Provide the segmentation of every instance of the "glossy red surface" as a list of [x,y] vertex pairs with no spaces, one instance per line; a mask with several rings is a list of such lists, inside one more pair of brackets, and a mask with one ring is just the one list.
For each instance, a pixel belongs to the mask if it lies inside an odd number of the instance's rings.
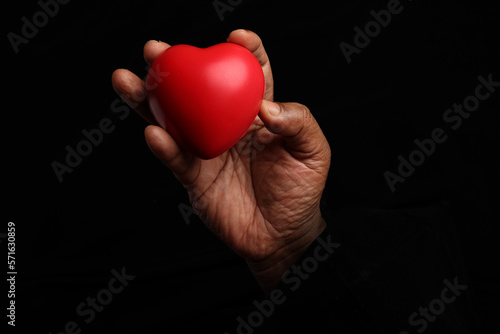
[[265,80],[259,63],[253,54],[243,47],[232,43],[222,43],[204,49],[186,45],[174,45],[156,57],[150,68],[146,82],[147,96],[150,108],[159,125],[169,132],[181,147],[204,159],[214,158],[228,150],[246,133],[259,111],[265,88]]

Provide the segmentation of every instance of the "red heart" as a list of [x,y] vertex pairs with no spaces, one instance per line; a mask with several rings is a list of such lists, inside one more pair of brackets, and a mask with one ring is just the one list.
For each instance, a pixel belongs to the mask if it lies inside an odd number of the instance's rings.
[[265,90],[265,82],[262,70],[258,61],[252,53],[240,45],[229,43],[222,43],[203,49],[187,45],[176,45],[169,48],[156,57],[150,68],[146,82],[147,96],[150,108],[158,124],[170,133],[181,147],[204,159],[211,159],[223,153],[233,146],[248,130],[259,111]]

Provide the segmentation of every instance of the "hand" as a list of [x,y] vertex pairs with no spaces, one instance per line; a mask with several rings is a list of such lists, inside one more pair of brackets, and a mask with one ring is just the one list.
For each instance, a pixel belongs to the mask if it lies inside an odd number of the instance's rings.
[[[325,184],[330,163],[330,147],[314,117],[305,106],[295,103],[273,103],[273,80],[269,59],[260,39],[255,33],[244,30],[235,30],[229,36],[227,41],[241,45],[253,53],[260,63],[265,77],[266,87],[264,98],[259,114],[243,138],[229,150],[217,158],[205,160],[196,157],[181,148],[166,131],[155,125],[148,126],[145,131],[146,140],[153,153],[169,168],[188,191],[192,206],[209,229],[238,254],[245,259],[254,275],[264,290],[269,291],[280,279],[282,274],[295,262],[326,226],[320,211],[319,204]],[[155,123],[145,99],[145,83],[129,71],[120,69],[113,72],[112,81],[116,92],[148,121]],[[144,48],[145,59],[150,64],[158,54],[170,46],[164,42],[149,41]]]

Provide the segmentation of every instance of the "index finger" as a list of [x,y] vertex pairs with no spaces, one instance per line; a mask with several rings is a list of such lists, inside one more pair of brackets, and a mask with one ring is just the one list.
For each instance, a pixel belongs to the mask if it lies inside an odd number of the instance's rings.
[[145,45],[143,50],[144,58],[148,65],[150,65],[159,54],[170,47],[170,45],[164,42],[153,40],[149,40]]
[[[144,81],[140,79],[137,75],[127,70],[119,69],[112,74],[112,83],[115,90],[126,103],[134,109],[145,119],[151,124],[156,124],[156,121],[150,111],[146,98],[146,89]],[[143,52],[145,61],[150,65],[159,54],[170,47],[170,45],[160,41],[150,40],[144,45]]]
[[273,101],[273,79],[271,67],[269,59],[267,53],[264,48],[261,38],[255,33],[251,31],[242,29],[232,31],[226,41],[232,43],[240,45],[252,52],[259,62],[262,68],[265,79],[266,87],[264,99],[268,100]]

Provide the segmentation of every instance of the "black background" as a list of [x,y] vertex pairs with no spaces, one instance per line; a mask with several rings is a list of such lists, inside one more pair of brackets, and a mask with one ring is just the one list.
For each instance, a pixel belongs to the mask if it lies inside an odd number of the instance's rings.
[[[275,82],[275,100],[285,102],[299,102],[309,106],[332,146],[332,165],[323,201],[324,215],[328,217],[339,208],[360,206],[388,209],[436,201],[447,201],[456,220],[457,242],[461,245],[463,266],[478,314],[485,323],[498,312],[499,282],[497,273],[498,245],[499,134],[499,91],[486,101],[455,131],[447,130],[450,137],[392,194],[382,174],[387,170],[396,171],[399,155],[407,156],[415,147],[412,140],[428,138],[433,128],[445,126],[441,118],[445,110],[474,92],[479,74],[500,81],[498,42],[498,6],[474,1],[402,1],[404,10],[348,64],[338,45],[343,41],[353,45],[354,28],[372,20],[369,11],[386,8],[387,1],[339,1],[333,2],[243,1],[220,20],[211,1],[112,1],[73,1],[60,7],[58,13],[16,54],[6,36],[4,40],[4,91],[3,102],[5,206],[2,225],[12,220],[17,224],[17,329],[24,328],[41,333],[61,332],[68,321],[76,321],[84,333],[121,333],[178,332],[173,328],[183,328],[185,332],[222,333],[236,325],[236,317],[248,311],[260,290],[243,261],[215,238],[193,214],[186,224],[178,205],[189,205],[187,195],[170,172],[150,153],[142,134],[147,123],[132,111],[113,113],[112,106],[118,98],[111,85],[111,73],[117,68],[128,68],[143,78],[147,72],[141,49],[149,39],[206,47],[224,41],[231,31],[240,27],[252,30],[261,36],[271,61]],[[115,127],[91,153],[60,183],[51,165],[55,160],[64,163],[67,145],[74,148],[83,138],[82,130],[96,128],[103,118],[110,118]],[[122,270],[136,278],[88,324],[75,312],[78,305],[107,286],[113,269]],[[10,32],[20,34],[23,15],[30,19],[41,7],[34,1],[4,6],[4,37]]]

